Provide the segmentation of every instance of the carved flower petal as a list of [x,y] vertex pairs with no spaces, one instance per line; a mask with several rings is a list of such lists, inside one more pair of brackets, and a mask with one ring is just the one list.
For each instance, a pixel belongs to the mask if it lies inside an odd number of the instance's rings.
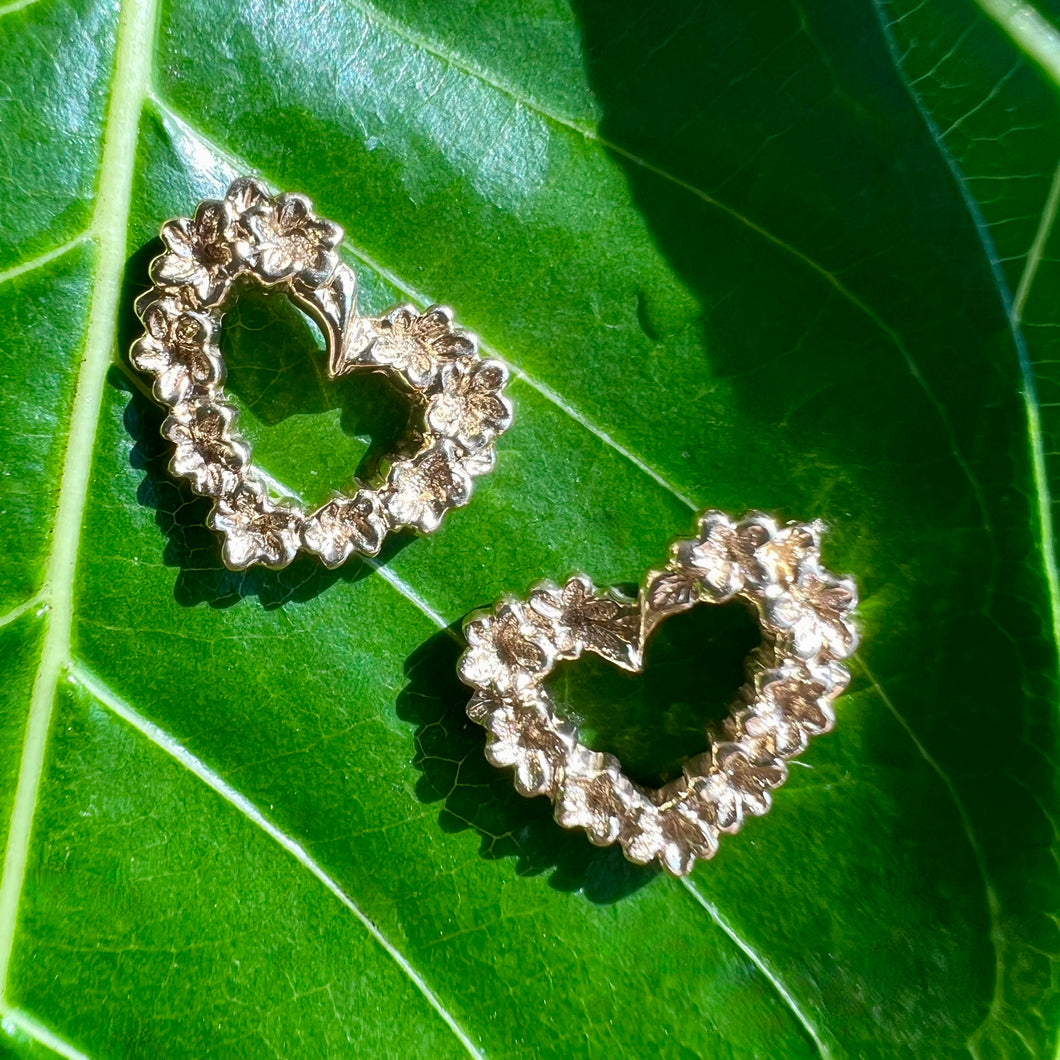
[[162,401],[168,404],[176,404],[185,400],[193,395],[200,384],[184,364],[180,363],[169,363],[157,369],[153,390],[154,394]]
[[570,749],[569,738],[562,729],[555,726],[548,714],[535,705],[524,704],[522,709],[517,712],[518,726],[515,784],[520,793],[529,796],[543,794],[552,795],[558,787],[558,771]]
[[187,259],[193,257],[195,241],[191,221],[186,218],[178,218],[166,222],[161,228],[161,239],[169,251],[176,255]]
[[237,219],[250,208],[260,205],[268,201],[270,197],[268,189],[258,180],[248,177],[241,177],[233,181],[228,188],[225,198],[226,215],[229,221]]
[[205,245],[223,243],[227,219],[223,202],[215,200],[204,200],[197,205],[193,220],[192,227],[196,244],[199,249]]
[[265,245],[260,251],[256,259],[257,272],[267,281],[276,281],[290,275],[295,269],[295,262],[290,248],[282,242],[276,242]]
[[459,664],[459,674],[465,682],[480,688],[489,688],[508,693],[514,686],[514,670],[500,655],[495,636],[496,616],[489,615],[470,622],[465,628],[464,634],[470,648],[462,655]]
[[568,775],[561,781],[559,799],[556,808],[556,820],[566,827],[583,827],[593,842],[599,845],[606,845],[615,842],[620,835],[627,808],[626,801],[628,782],[623,786],[623,778],[605,770],[588,779]]
[[462,468],[470,477],[476,477],[487,474],[493,470],[496,462],[496,452],[491,444],[465,456],[461,461]]
[[664,869],[671,875],[681,876],[689,874],[697,859],[711,858],[717,849],[717,834],[712,828],[680,807],[674,806],[670,812],[659,815],[660,842],[657,855]]
[[733,521],[722,512],[709,511],[699,520],[699,539],[678,541],[672,551],[675,566],[680,569],[695,570],[699,576],[700,582],[708,597],[716,602],[722,602],[732,597],[743,587],[745,578],[745,557]]
[[768,811],[771,804],[771,789],[780,786],[787,777],[787,769],[782,760],[760,765],[751,761],[744,748],[737,744],[728,744],[717,748],[716,755],[718,769],[728,777],[733,788],[738,792],[745,809],[756,815],[761,815]]
[[193,258],[175,253],[170,253],[155,258],[150,265],[149,274],[154,283],[167,286],[176,286],[191,284],[197,287],[204,279],[209,284],[209,272]]
[[376,496],[372,491],[362,490],[352,497],[337,498],[322,507],[308,518],[303,529],[303,541],[308,549],[318,554],[329,569],[338,566],[355,552],[373,556],[378,554],[387,530],[383,511]]
[[337,254],[322,247],[315,247],[305,253],[300,261],[301,267],[297,273],[297,278],[303,283],[310,287],[319,287],[325,285],[336,269],[340,260]]
[[300,523],[296,513],[274,505],[260,493],[244,485],[227,496],[219,498],[210,517],[210,525],[226,534],[223,554],[226,564],[235,570],[259,563],[276,570],[289,564],[297,554],[300,544]]
[[204,495],[218,497],[232,492],[239,485],[248,454],[245,446],[233,440],[229,434],[234,418],[234,411],[229,405],[194,404],[178,405],[163,424],[162,434],[175,443],[175,449],[169,465],[175,474],[188,478],[197,492]]
[[297,193],[282,193],[275,198],[277,213],[277,221],[279,229],[286,232],[303,228],[312,214],[312,206],[310,200],[304,195]]
[[141,371],[154,373],[159,372],[168,367],[171,361],[169,350],[165,344],[151,335],[146,335],[135,342],[130,351],[130,359],[134,366]]
[[443,366],[440,377],[441,391],[431,399],[427,417],[429,426],[434,430],[454,440],[466,450],[473,451],[484,446],[511,425],[512,413],[510,403],[498,393],[507,381],[507,371],[499,362],[487,361],[477,365],[473,362],[458,361]]
[[262,557],[261,542],[256,536],[246,531],[241,527],[226,528],[221,525],[217,525],[216,529],[225,529],[225,536],[222,548],[222,555],[225,563],[230,569],[241,570],[261,561]]
[[412,527],[425,533],[435,530],[447,510],[465,505],[470,499],[472,486],[470,477],[462,466],[459,456],[450,441],[441,441],[409,459],[399,462],[391,468],[383,498],[392,524]]

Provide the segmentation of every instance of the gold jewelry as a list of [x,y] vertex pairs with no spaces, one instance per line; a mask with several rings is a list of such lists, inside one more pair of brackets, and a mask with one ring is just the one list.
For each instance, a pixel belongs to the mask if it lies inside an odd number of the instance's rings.
[[[149,267],[154,287],[137,300],[136,311],[145,328],[129,354],[135,367],[153,376],[153,396],[170,411],[161,431],[176,447],[169,467],[198,493],[215,500],[208,523],[224,535],[223,560],[232,570],[260,564],[276,569],[288,565],[300,550],[316,553],[328,567],[336,567],[354,553],[377,555],[388,531],[405,527],[432,533],[448,509],[469,503],[474,478],[493,469],[495,439],[512,424],[512,407],[502,393],[509,376],[502,362],[481,359],[474,334],[454,326],[451,309],[436,305],[422,312],[402,304],[374,320],[356,314],[356,276],[335,250],[344,236],[340,226],[317,216],[306,196],[284,193],[273,197],[263,184],[249,177],[233,181],[223,201],[200,202],[192,218],[168,220],[160,232],[167,249]],[[331,379],[359,370],[384,371],[409,397],[421,416],[386,465],[390,469],[375,489],[361,483],[351,496],[337,496],[312,513],[270,495],[236,426],[237,410],[224,396],[225,367],[218,341],[223,314],[248,283],[281,292],[314,317],[324,331]]]
[[[747,815],[763,815],[771,806],[771,792],[787,779],[786,761],[803,750],[811,736],[829,731],[835,722],[833,702],[849,682],[849,670],[840,662],[855,651],[858,636],[850,614],[857,601],[855,582],[832,574],[820,562],[821,523],[779,525],[764,513],[752,512],[738,522],[713,509],[700,515],[697,538],[674,542],[667,567],[647,573],[636,600],[597,587],[582,573],[563,584],[541,583],[523,600],[505,596],[491,611],[473,615],[464,623],[468,648],[459,661],[460,678],[475,690],[466,713],[487,730],[486,756],[496,766],[514,768],[515,788],[525,796],[549,795],[561,826],[583,828],[597,846],[619,842],[629,860],[644,864],[657,860],[668,873],[680,876],[717,851],[719,834],[739,831]],[[711,737],[711,749],[685,762],[682,777],[653,791],[629,780],[614,755],[592,751],[579,741],[578,726],[559,715],[544,683],[557,662],[590,650],[626,670],[641,671],[650,632],[666,617],[704,603],[717,604],[736,598],[752,606],[761,626],[764,643],[748,657],[748,678],[729,717]]]

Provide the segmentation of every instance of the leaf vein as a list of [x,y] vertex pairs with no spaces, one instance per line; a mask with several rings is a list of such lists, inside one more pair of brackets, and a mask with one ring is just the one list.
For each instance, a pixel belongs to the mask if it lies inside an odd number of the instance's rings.
[[20,1031],[49,1049],[66,1060],[89,1060],[88,1056],[71,1045],[54,1032],[23,1011],[3,1006],[3,1022],[12,1024]]
[[90,241],[91,237],[91,231],[87,230],[58,246],[7,270],[0,271],[0,286],[26,274],[30,273],[64,256],[71,251]]
[[258,807],[169,734],[137,712],[94,675],[75,661],[69,667],[69,676],[103,706],[135,729],[150,742],[202,782],[288,853],[332,894],[357,920],[410,980],[439,1015],[470,1055],[480,1060],[484,1056],[423,978],[397,948],[302,845],[265,817]]
[[1022,322],[1022,314],[1043,257],[1045,246],[1054,227],[1060,203],[1060,164],[1058,162],[1032,243],[1026,255],[1025,264],[1013,299],[1010,316],[1014,325],[1018,327]]
[[[887,324],[875,310],[842,283],[839,277],[805,253],[750,218],[691,183],[650,162],[618,144],[600,136],[597,132],[551,112],[536,102],[523,97],[511,87],[483,72],[410,30],[403,24],[382,14],[378,9],[362,0],[351,0],[352,6],[361,11],[366,18],[468,76],[473,77],[547,120],[587,139],[681,189],[722,212],[760,237],[793,257],[823,279],[885,335],[898,351],[917,384],[922,388],[940,419],[947,434],[953,454],[974,492],[984,523],[989,531],[989,521],[982,489],[970,466],[956,445],[955,435],[944,406],[928,383],[898,332]],[[694,509],[698,506],[688,501],[660,476],[641,462],[635,461],[645,471]],[[552,400],[552,392],[541,388],[526,376],[525,380]],[[584,424],[605,441],[610,441],[604,432]],[[980,0],[980,2],[1006,2],[1006,0]],[[615,445],[618,451],[629,457],[629,453]]]
[[51,542],[42,594],[51,609],[30,700],[0,882],[0,996],[5,994],[20,902],[57,681],[68,655],[74,607],[73,591],[81,524],[86,502],[94,442],[106,371],[110,364],[124,264],[139,119],[146,93],[147,73],[153,54],[158,0],[127,0],[120,13],[113,86],[103,141],[97,202],[92,227],[100,246],[82,361],[77,378]]
[[789,1008],[811,1039],[823,1060],[830,1060],[831,1055],[809,1017],[804,1013],[790,992],[776,973],[770,969],[763,959],[722,917],[713,903],[709,902],[699,889],[686,877],[679,881],[722,931],[751,961]]
[[36,4],[40,0],[12,0],[12,2],[0,6],[0,18],[12,14]]
[[0,615],[0,629],[15,621],[37,604],[41,602],[42,596],[41,592],[37,592],[28,599],[13,608],[1,617]]
[[1004,966],[1003,957],[1004,938],[1000,926],[1002,916],[1001,904],[987,869],[985,853],[976,833],[970,817],[952,780],[923,744],[906,718],[897,708],[860,654],[854,657],[865,674],[878,697],[912,742],[917,751],[943,784],[951,798],[972,853],[983,884],[990,926],[990,937],[995,955],[995,976],[994,991],[990,1007],[990,1014],[1000,1021],[1000,1013]]

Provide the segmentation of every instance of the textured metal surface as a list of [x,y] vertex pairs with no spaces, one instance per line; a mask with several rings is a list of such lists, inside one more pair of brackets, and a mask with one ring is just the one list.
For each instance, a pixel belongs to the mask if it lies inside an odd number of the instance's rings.
[[[200,202],[193,217],[170,220],[160,230],[167,250],[149,266],[154,287],[137,300],[136,310],[145,328],[130,350],[133,365],[153,377],[153,396],[170,411],[161,431],[175,445],[170,470],[188,480],[196,492],[214,499],[209,524],[224,535],[223,561],[234,570],[260,564],[277,569],[289,564],[301,549],[317,554],[328,567],[338,566],[354,553],[377,555],[388,531],[406,526],[424,534],[435,530],[446,511],[469,503],[473,478],[493,469],[495,438],[510,426],[513,408],[503,394],[508,377],[505,365],[479,357],[476,336],[455,326],[449,308],[437,305],[422,312],[402,304],[377,319],[360,318],[356,311],[356,276],[335,251],[344,234],[339,226],[315,215],[307,197],[286,193],[274,196],[258,181],[242,177],[231,184],[223,201]],[[312,513],[270,493],[237,429],[237,411],[224,395],[225,367],[218,341],[223,314],[246,284],[255,284],[284,294],[318,321],[327,342],[329,375],[334,378],[357,370],[384,371],[406,393],[420,414],[396,452],[383,463],[388,472],[375,490],[361,483],[352,496],[337,496]]]
[[[638,863],[657,861],[672,875],[688,874],[697,860],[714,855],[720,834],[739,831],[747,815],[763,815],[771,806],[771,792],[787,779],[786,760],[802,752],[811,736],[829,731],[835,723],[833,701],[849,682],[849,671],[841,662],[857,648],[857,633],[850,614],[857,601],[854,581],[831,574],[820,563],[820,523],[778,525],[769,516],[754,511],[738,522],[715,510],[700,515],[697,538],[674,542],[666,568],[648,572],[636,601],[597,587],[582,573],[563,584],[540,583],[526,599],[503,598],[491,612],[472,615],[464,625],[468,648],[459,662],[460,676],[475,690],[466,712],[488,731],[486,755],[495,766],[513,767],[515,785],[523,795],[549,795],[561,826],[583,828],[596,845],[620,843],[628,859]],[[590,650],[626,670],[641,671],[648,637],[662,619],[702,603],[723,603],[738,597],[750,603],[758,617],[764,641],[748,658],[748,678],[727,718],[711,736],[711,749],[685,762],[681,778],[654,790],[630,781],[613,755],[593,751],[580,742],[577,726],[559,714],[544,682],[557,662]]]

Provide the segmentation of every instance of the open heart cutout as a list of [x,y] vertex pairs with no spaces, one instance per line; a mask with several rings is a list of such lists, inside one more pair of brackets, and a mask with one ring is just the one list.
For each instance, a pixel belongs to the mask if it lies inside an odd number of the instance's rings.
[[[811,736],[829,731],[835,723],[833,701],[849,683],[849,671],[842,663],[857,647],[857,633],[851,616],[857,597],[854,582],[825,570],[820,561],[821,524],[792,522],[780,527],[766,514],[754,511],[738,522],[713,509],[700,515],[698,537],[674,542],[666,569],[649,571],[635,600],[595,586],[585,574],[574,575],[562,587],[548,582],[534,587],[526,600],[506,596],[491,611],[471,616],[464,625],[468,648],[459,662],[460,678],[475,690],[466,713],[487,730],[486,755],[494,765],[514,768],[515,787],[524,795],[549,795],[561,826],[583,828],[597,846],[619,842],[629,860],[644,864],[657,860],[671,875],[687,875],[697,860],[714,856],[720,834],[739,831],[747,815],[763,815],[771,806],[771,794],[787,777],[786,761],[803,750]],[[612,754],[593,751],[580,742],[577,724],[559,714],[544,682],[557,662],[590,651],[633,673],[643,670],[644,649],[653,630],[666,617],[702,603],[720,604],[737,597],[753,607],[762,630],[762,644],[747,659],[748,676],[727,719],[710,737],[711,749],[684,762],[682,777],[654,790],[632,782]]]
[[[145,330],[129,354],[136,368],[153,376],[153,396],[170,410],[161,431],[175,446],[169,468],[215,502],[208,523],[224,536],[222,555],[227,566],[239,570],[255,564],[281,569],[302,550],[317,554],[328,567],[336,567],[353,554],[377,555],[388,532],[401,527],[431,533],[449,509],[469,503],[474,478],[493,469],[495,439],[511,425],[513,408],[503,393],[509,374],[501,362],[480,357],[475,335],[454,325],[451,309],[435,305],[422,312],[410,305],[398,305],[379,318],[360,318],[356,312],[356,275],[335,250],[344,236],[341,227],[316,215],[307,197],[286,193],[274,196],[257,180],[242,177],[231,184],[223,201],[200,202],[193,217],[168,221],[160,232],[167,249],[149,267],[154,286],[137,300],[136,310]],[[360,483],[354,494],[336,496],[313,512],[270,494],[267,477],[252,465],[250,448],[237,430],[237,411],[224,394],[225,366],[218,342],[223,315],[247,283],[282,293],[319,322],[326,340],[330,378],[360,370],[383,372],[407,395],[418,413],[405,438],[385,461],[376,488]]]

